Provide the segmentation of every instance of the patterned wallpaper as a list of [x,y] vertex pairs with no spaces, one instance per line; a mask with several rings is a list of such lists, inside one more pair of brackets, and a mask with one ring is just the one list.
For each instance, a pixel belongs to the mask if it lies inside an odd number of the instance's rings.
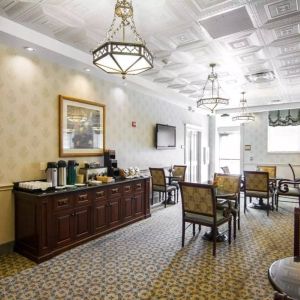
[[[144,94],[122,84],[120,86],[94,78],[90,75],[66,68],[56,64],[38,58],[21,50],[17,50],[1,45],[0,50],[0,68],[1,72],[0,83],[1,96],[0,105],[0,138],[1,144],[0,159],[1,163],[0,174],[0,183],[7,183],[15,181],[37,179],[41,178],[45,175],[40,170],[40,162],[55,161],[59,160],[58,153],[58,94],[100,102],[106,104],[106,148],[115,149],[120,167],[138,166],[142,169],[152,166],[166,166],[184,161],[184,151],[180,146],[184,144],[184,123],[188,123],[203,126],[204,147],[208,142],[208,117],[186,111],[181,108],[161,100],[155,95]],[[154,127],[156,123],[175,125],[177,129],[177,149],[161,151],[154,149]],[[96,161],[100,158],[78,158],[78,162],[89,161]],[[137,122],[137,128],[130,127],[132,120]]]

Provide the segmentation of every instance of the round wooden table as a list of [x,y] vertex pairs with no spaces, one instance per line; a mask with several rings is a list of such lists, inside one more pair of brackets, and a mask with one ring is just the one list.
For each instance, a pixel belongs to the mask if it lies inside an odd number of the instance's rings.
[[269,279],[272,284],[274,288],[280,292],[283,292],[289,296],[295,299],[300,299],[300,257],[288,257],[276,261],[270,266],[268,274],[269,275]]

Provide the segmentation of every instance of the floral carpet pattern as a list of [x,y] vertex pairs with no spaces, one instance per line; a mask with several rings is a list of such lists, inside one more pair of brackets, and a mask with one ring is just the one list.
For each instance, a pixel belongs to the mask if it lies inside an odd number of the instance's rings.
[[[168,299],[172,300],[211,299],[234,300],[273,299],[273,289],[269,282],[267,272],[269,267],[273,261],[293,254],[293,205],[282,204],[278,212],[273,211],[268,218],[266,212],[248,208],[246,215],[241,213],[241,230],[230,246],[226,243],[217,243],[217,257],[212,257],[212,244],[201,239],[201,235],[206,231],[205,227],[193,237],[191,227],[187,229],[185,247],[181,249],[181,203],[165,208],[160,207],[152,210],[152,217],[119,230],[66,252],[48,261],[38,265],[25,266],[28,261],[24,260],[24,270],[15,275],[0,279],[0,299],[72,299],[107,300]],[[12,274],[3,272],[9,262],[5,259],[0,259],[0,268],[2,277]],[[21,258],[18,254],[13,254],[16,260]]]

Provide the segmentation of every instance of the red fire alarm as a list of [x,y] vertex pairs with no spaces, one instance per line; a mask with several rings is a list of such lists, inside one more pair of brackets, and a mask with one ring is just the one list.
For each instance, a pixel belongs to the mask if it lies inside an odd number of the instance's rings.
[[132,127],[136,127],[136,122],[134,121],[132,121]]

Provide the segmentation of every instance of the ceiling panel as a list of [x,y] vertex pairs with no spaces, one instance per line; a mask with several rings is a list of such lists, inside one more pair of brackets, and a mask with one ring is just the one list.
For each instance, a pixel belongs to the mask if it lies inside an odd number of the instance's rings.
[[[169,91],[172,98],[175,92],[181,99],[198,100],[210,70],[209,63],[215,63],[221,86],[231,98],[229,107],[239,107],[239,92],[246,90],[249,102],[267,106],[271,99],[280,98],[282,102],[300,98],[300,23],[299,0],[153,0],[149,1],[133,0],[135,21],[138,31],[146,41],[148,46],[153,52],[155,58],[154,69],[135,77],[152,86]],[[103,39],[112,21],[115,1],[99,0],[49,0],[25,1],[4,0],[0,2],[0,15],[88,53]],[[255,74],[264,71],[273,71],[276,78],[272,83],[256,84],[247,82],[245,75]]]

